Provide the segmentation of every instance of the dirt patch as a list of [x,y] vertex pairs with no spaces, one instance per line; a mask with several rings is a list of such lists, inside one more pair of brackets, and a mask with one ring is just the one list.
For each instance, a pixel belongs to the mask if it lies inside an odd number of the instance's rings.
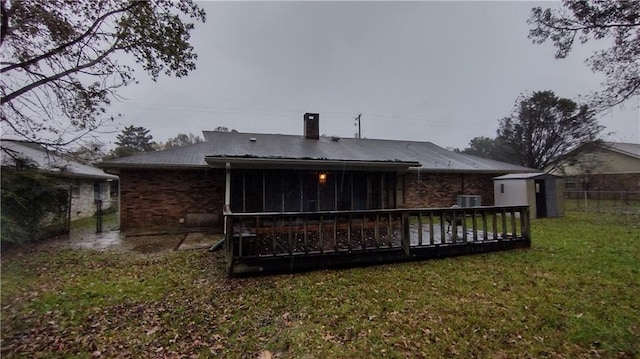
[[180,244],[186,235],[184,234],[174,234],[170,235],[154,235],[130,237],[126,237],[121,240],[122,246],[128,248],[132,251],[144,254],[148,254],[172,251]]

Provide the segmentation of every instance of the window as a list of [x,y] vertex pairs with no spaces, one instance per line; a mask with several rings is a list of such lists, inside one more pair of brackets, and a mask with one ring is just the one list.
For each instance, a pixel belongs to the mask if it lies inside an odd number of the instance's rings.
[[575,177],[571,176],[573,177],[566,177],[565,180],[565,186],[567,190],[572,190],[576,189],[576,186]]
[[109,191],[108,184],[104,182],[94,182],[94,200],[104,200],[108,199]]
[[500,193],[503,194],[505,193],[505,187],[503,183],[501,184],[500,185]]
[[81,196],[81,190],[80,186],[74,185],[72,187],[72,197],[76,198]]

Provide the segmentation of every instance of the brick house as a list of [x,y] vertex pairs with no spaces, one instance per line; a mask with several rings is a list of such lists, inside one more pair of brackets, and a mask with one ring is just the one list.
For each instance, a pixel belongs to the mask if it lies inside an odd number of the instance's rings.
[[583,144],[556,159],[545,171],[555,175],[565,176],[566,190],[609,191],[626,191],[635,192],[640,191],[640,144],[634,143],[606,142],[600,142]]
[[449,207],[456,203],[457,195],[480,195],[483,205],[493,205],[493,177],[509,173],[528,173],[536,170],[450,151],[428,142],[323,137],[319,136],[319,114],[306,113],[304,117],[304,132],[303,136],[271,134],[203,131],[205,141],[201,143],[102,162],[99,166],[120,177],[121,207],[121,230],[126,231],[160,228],[207,227],[222,230],[221,219],[225,210],[233,212],[295,212],[428,207]]

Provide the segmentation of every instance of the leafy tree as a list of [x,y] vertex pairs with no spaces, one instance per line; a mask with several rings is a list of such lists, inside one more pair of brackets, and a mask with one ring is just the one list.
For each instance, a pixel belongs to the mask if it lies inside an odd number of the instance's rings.
[[510,163],[518,163],[516,158],[508,146],[507,147],[502,138],[491,138],[482,136],[480,137],[476,137],[470,140],[469,145],[470,146],[459,152],[480,157],[487,158]]
[[539,91],[527,96],[522,95],[516,102],[516,107],[511,115],[500,120],[496,138],[504,143],[505,148],[512,153],[513,162],[525,166],[542,170],[553,159],[575,146],[595,140],[602,128],[598,123],[593,111],[586,105],[580,105],[569,99],[559,98],[551,91]]
[[152,141],[153,136],[149,134],[150,130],[143,127],[130,125],[124,128],[121,134],[117,135],[117,140],[114,144],[118,145],[111,153],[111,158],[124,157],[132,155],[141,152],[150,152],[155,151],[155,142]]
[[491,158],[494,148],[495,144],[495,140],[491,138],[487,137],[476,137],[469,141],[469,145],[470,147],[463,150],[462,152],[464,153],[487,158]]
[[529,33],[529,37],[535,44],[541,44],[548,40],[552,41],[557,50],[555,58],[565,58],[571,50],[576,40],[583,43],[593,40],[610,39],[611,48],[596,51],[585,61],[594,72],[602,72],[605,76],[602,92],[595,96],[594,105],[604,108],[617,105],[632,97],[640,94],[640,1],[619,0],[615,1],[607,0],[577,1],[563,0],[563,10],[533,8],[528,23],[534,26]]
[[[0,43],[2,54],[0,85],[2,110],[0,117],[3,131],[46,146],[59,148],[75,141],[100,127],[103,123],[113,119],[105,117],[106,109],[116,94],[116,90],[135,81],[134,68],[126,64],[136,62],[155,81],[162,74],[184,77],[194,69],[197,56],[188,41],[194,25],[186,21],[205,21],[205,12],[190,0],[167,0],[123,1],[117,0],[81,1],[0,0],[2,20]],[[133,61],[125,62],[128,55]]]
[[168,139],[165,143],[163,147],[167,149],[175,147],[179,147],[202,142],[204,141],[198,136],[191,133],[187,134],[180,133],[175,137]]

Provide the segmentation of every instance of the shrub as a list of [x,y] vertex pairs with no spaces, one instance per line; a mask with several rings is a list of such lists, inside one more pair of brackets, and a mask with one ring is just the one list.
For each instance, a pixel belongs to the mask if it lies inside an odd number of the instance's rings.
[[23,169],[21,170],[4,170],[1,179],[0,242],[5,243],[21,243],[39,240],[48,235],[51,228],[59,232],[61,227],[65,227],[66,197],[56,186],[56,181],[33,169]]

